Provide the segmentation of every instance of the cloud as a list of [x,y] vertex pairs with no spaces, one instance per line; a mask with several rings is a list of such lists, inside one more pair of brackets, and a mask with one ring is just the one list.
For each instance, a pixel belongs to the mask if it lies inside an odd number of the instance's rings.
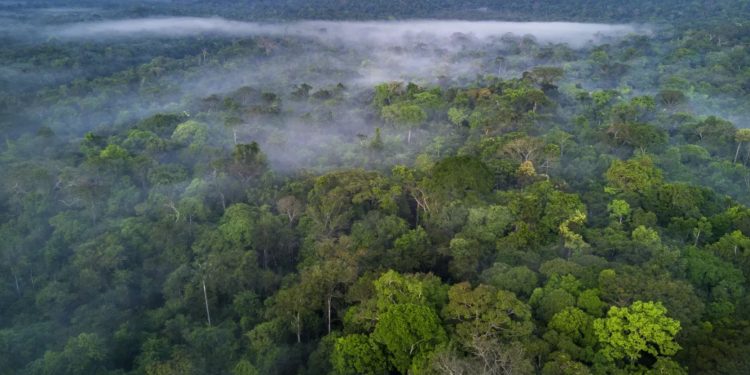
[[235,21],[221,18],[169,17],[114,20],[70,24],[52,28],[47,32],[52,36],[75,39],[80,38],[152,37],[181,37],[202,35],[245,36],[267,35],[272,36],[292,36],[314,38],[325,41],[379,46],[391,44],[395,41],[441,40],[448,41],[458,33],[481,39],[501,36],[508,33],[519,35],[533,35],[539,42],[564,43],[579,46],[603,36],[622,36],[632,33],[649,33],[648,27],[628,25],[558,22],[516,22],[433,20],[344,22],[324,21],[307,21],[284,23],[259,23]]

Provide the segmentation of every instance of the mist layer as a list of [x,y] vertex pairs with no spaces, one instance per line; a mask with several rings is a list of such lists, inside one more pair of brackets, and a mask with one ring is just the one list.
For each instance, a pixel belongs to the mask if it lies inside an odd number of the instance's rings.
[[427,20],[393,21],[385,22],[353,22],[309,21],[285,23],[257,23],[236,21],[220,18],[172,17],[168,18],[149,18],[101,21],[69,24],[48,30],[50,36],[74,39],[92,39],[127,37],[181,37],[201,35],[250,36],[262,35],[279,36],[301,36],[331,41],[354,42],[361,42],[378,45],[388,44],[395,40],[448,39],[457,35],[467,35],[479,38],[500,37],[509,33],[520,35],[532,35],[540,42],[567,43],[573,46],[581,45],[603,36],[621,36],[633,33],[649,33],[646,27],[633,25],[557,22],[505,22],[483,21]]

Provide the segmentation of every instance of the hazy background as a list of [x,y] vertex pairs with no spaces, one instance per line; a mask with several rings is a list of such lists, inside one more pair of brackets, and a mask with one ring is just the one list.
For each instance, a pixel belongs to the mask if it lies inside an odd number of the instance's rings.
[[[520,76],[524,71],[543,62],[531,53],[540,46],[558,46],[569,50],[584,51],[600,44],[636,35],[652,35],[652,28],[642,25],[557,22],[511,22],[443,20],[246,22],[217,17],[160,17],[104,19],[107,13],[98,8],[78,7],[74,8],[48,8],[19,11],[3,31],[9,43],[29,49],[50,48],[87,48],[84,52],[123,66],[152,61],[153,76],[137,85],[108,82],[109,89],[81,93],[79,101],[97,103],[82,113],[80,108],[69,109],[66,102],[55,102],[48,106],[26,108],[24,117],[40,121],[60,135],[78,137],[90,130],[106,131],[108,127],[123,126],[159,112],[193,112],[195,101],[214,95],[224,95],[244,86],[280,95],[284,113],[283,120],[274,124],[248,122],[239,127],[240,142],[258,141],[278,169],[296,168],[319,162],[322,153],[330,152],[332,144],[350,144],[355,147],[377,126],[357,102],[378,83],[393,81],[414,82],[423,85],[465,84],[480,76],[489,74],[507,78]],[[75,82],[81,79],[98,79],[95,72],[116,77],[127,73],[126,69],[109,71],[106,65],[89,67],[85,58],[71,66],[7,66],[0,70],[0,79],[7,87],[32,88]],[[327,102],[328,113],[311,113],[309,106],[291,100],[290,93],[300,84],[312,85],[314,92],[339,85],[345,88],[342,94]],[[239,51],[229,56],[215,56],[212,52],[224,46],[245,43],[255,46],[251,53]],[[117,53],[117,45],[130,46],[144,42],[144,55]],[[174,69],[167,68],[164,58],[148,59],[148,54],[173,56],[181,66]],[[211,123],[215,132],[227,131],[221,123]],[[519,55],[520,49],[528,48],[528,56]],[[384,128],[385,136],[394,132]]]

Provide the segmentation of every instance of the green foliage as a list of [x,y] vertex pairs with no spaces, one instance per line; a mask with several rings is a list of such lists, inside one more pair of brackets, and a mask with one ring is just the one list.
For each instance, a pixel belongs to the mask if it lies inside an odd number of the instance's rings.
[[331,359],[335,373],[340,374],[387,374],[389,366],[385,355],[382,351],[381,347],[373,341],[370,337],[363,335],[356,334],[350,335],[337,339]]
[[237,364],[232,370],[232,375],[258,375],[259,373],[257,369],[247,360],[240,360]]
[[432,168],[430,177],[426,182],[427,188],[435,193],[435,201],[447,203],[454,200],[477,198],[490,192],[493,186],[492,174],[488,167],[478,159],[471,157],[462,156],[460,157],[452,157],[444,159],[439,162]]
[[660,170],[654,166],[653,161],[648,156],[642,156],[625,161],[615,160],[606,173],[607,187],[617,192],[644,192],[656,185],[662,183],[662,174]]
[[190,151],[195,153],[199,152],[201,148],[205,146],[208,139],[208,130],[206,126],[194,120],[189,120],[189,121],[179,124],[172,133],[171,139],[182,144],[187,145]]
[[546,341],[553,345],[573,359],[589,362],[594,358],[593,348],[597,342],[593,327],[594,318],[576,307],[568,307],[554,315],[548,324],[548,330],[544,337]]
[[575,297],[569,292],[563,289],[551,288],[545,288],[536,288],[530,297],[529,304],[536,309],[535,310],[541,319],[545,321],[551,320],[554,315],[568,307],[571,307],[575,305]]
[[623,224],[623,219],[630,215],[631,211],[631,207],[627,202],[623,200],[615,199],[609,204],[608,204],[607,208],[610,213],[610,217],[618,219],[619,223]]
[[83,373],[96,374],[101,374],[105,373],[105,362],[106,358],[105,343],[97,334],[83,333],[75,337],[69,339],[62,351],[58,352],[49,351],[45,353],[43,358],[32,364],[32,373],[37,374],[79,374]]
[[537,274],[525,266],[511,267],[502,263],[495,263],[493,266],[483,271],[480,277],[483,283],[493,286],[499,289],[510,291],[520,296],[529,297],[538,284],[538,278]]
[[373,340],[386,348],[389,361],[395,369],[403,373],[421,366],[431,351],[438,346],[447,342],[447,336],[441,325],[440,319],[433,309],[427,306],[408,303],[399,303],[391,306],[380,316],[372,335]]
[[575,252],[580,252],[589,246],[583,239],[581,235],[572,231],[570,225],[572,224],[583,225],[586,219],[586,215],[580,211],[576,211],[571,217],[565,220],[560,224],[559,229],[564,241],[564,246],[569,249]]
[[633,363],[641,357],[643,352],[656,356],[672,356],[680,349],[680,345],[674,342],[674,337],[680,330],[680,322],[665,316],[667,311],[661,303],[637,301],[627,307],[622,308],[615,306],[611,307],[606,318],[594,320],[594,330],[602,347],[601,352],[604,357],[610,360],[627,359]]
[[459,108],[451,107],[447,113],[450,120],[453,124],[458,126],[462,126],[467,122],[468,117],[464,110]]
[[[747,5],[736,0],[707,2],[641,1],[625,4],[574,0],[521,2],[418,0],[407,2],[302,1],[233,3],[211,0],[190,5],[152,1],[148,7],[108,4],[107,12],[42,10],[32,3],[0,5],[9,27],[0,56],[0,171],[0,374],[388,374],[392,373],[525,374],[732,374],[750,373],[747,293],[750,268],[750,130],[743,129],[750,97]],[[643,33],[613,36],[576,46],[510,34],[490,38],[455,33],[444,47],[415,32],[406,44],[373,49],[290,33],[234,37],[213,33],[190,36],[97,39],[14,37],[30,24],[60,26],[102,18],[148,18],[155,14],[218,15],[235,19],[399,19],[452,17],[466,19],[557,20],[666,25]],[[366,87],[367,78],[382,76],[412,78]],[[318,27],[314,34],[334,33]]]
[[380,311],[386,311],[391,305],[400,304],[426,304],[436,309],[443,305],[447,298],[446,291],[447,287],[443,285],[439,279],[433,275],[402,275],[392,270],[385,273],[373,283],[374,289],[376,296],[377,306]]
[[456,322],[455,328],[457,337],[462,344],[469,346],[475,340],[481,339],[502,340],[507,341],[524,338],[530,334],[533,328],[531,321],[531,310],[512,293],[504,290],[497,290],[492,286],[480,285],[472,290],[469,284],[464,282],[453,286],[448,292],[449,302],[444,308],[442,314],[447,320]]

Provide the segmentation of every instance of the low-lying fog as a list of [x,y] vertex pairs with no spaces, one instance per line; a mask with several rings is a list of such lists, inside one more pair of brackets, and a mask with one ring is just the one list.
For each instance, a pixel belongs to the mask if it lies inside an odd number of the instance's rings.
[[[201,63],[155,75],[142,82],[140,90],[94,90],[81,101],[106,103],[83,114],[65,108],[31,108],[36,115],[57,132],[79,137],[84,131],[136,120],[158,112],[192,110],[184,106],[185,98],[198,98],[227,93],[245,85],[281,95],[286,117],[293,119],[272,130],[259,130],[259,124],[246,124],[249,130],[241,133],[240,141],[258,140],[271,159],[284,167],[305,165],[320,156],[316,150],[330,150],[329,144],[360,143],[362,134],[371,134],[377,124],[369,123],[347,100],[357,97],[375,84],[395,80],[411,81],[423,84],[445,83],[462,84],[486,74],[516,78],[525,70],[540,64],[561,64],[565,61],[539,61],[530,54],[522,55],[517,48],[532,40],[539,46],[549,46],[570,53],[632,34],[650,34],[649,27],[607,24],[425,20],[378,22],[349,22],[311,21],[280,23],[251,23],[216,18],[173,17],[111,20],[67,23],[46,26],[36,30],[36,40],[43,41],[59,41],[64,44],[93,43],[103,49],[113,44],[162,38],[191,38],[198,43],[203,38],[225,38],[237,41],[250,38],[263,38],[264,53],[235,56],[228,59],[215,59],[209,54],[196,57]],[[311,84],[315,90],[333,87],[341,82],[346,88],[346,101],[325,108],[335,115],[326,118],[326,124],[303,114],[310,109],[287,100],[294,87],[303,83]],[[397,134],[395,130],[384,129],[385,136]],[[221,124],[212,124],[217,131],[226,131]],[[12,69],[2,69],[0,75],[12,74]],[[290,146],[297,152],[289,154]]]
[[487,21],[425,20],[379,22],[346,22],[312,21],[285,23],[255,23],[235,21],[219,18],[173,17],[169,18],[148,18],[79,23],[57,27],[48,30],[48,35],[66,38],[104,38],[134,36],[150,37],[157,36],[180,37],[211,33],[230,36],[253,36],[260,35],[283,36],[295,36],[347,43],[365,43],[375,45],[388,45],[401,41],[438,40],[446,43],[456,34],[470,35],[480,39],[501,36],[508,33],[519,35],[533,35],[539,42],[564,43],[577,47],[592,42],[603,36],[622,36],[627,34],[648,32],[647,28],[630,25],[619,25],[559,22],[509,22]]

